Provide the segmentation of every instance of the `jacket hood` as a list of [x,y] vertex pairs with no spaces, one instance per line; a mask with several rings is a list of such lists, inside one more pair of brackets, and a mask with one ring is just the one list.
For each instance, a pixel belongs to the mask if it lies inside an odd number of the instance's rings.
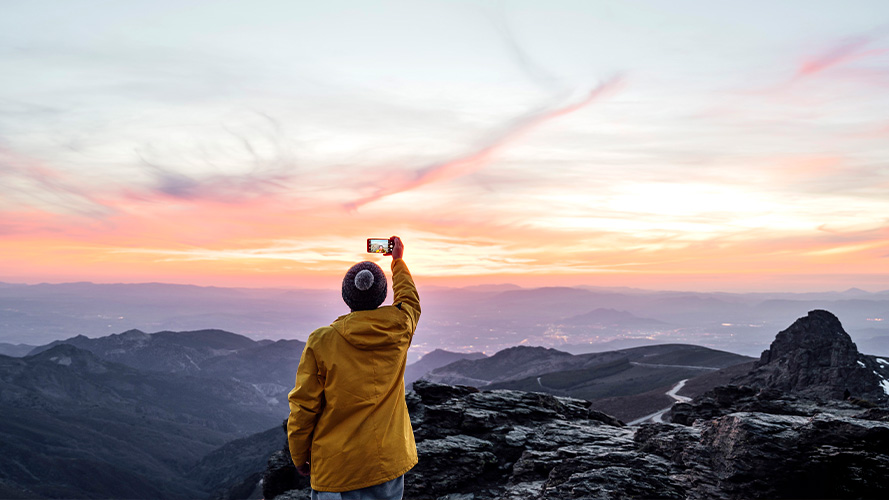
[[353,312],[339,317],[331,325],[345,340],[358,349],[367,350],[381,349],[409,341],[412,328],[408,316],[393,306],[386,306],[374,310]]

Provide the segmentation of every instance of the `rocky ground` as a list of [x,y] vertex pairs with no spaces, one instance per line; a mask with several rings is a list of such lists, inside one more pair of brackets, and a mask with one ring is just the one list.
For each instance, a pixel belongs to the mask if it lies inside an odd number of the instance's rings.
[[[738,384],[720,387],[686,403],[677,403],[672,412],[672,423],[629,427],[605,414],[590,409],[590,402],[544,394],[505,390],[481,392],[474,388],[417,382],[407,398],[420,456],[420,463],[406,476],[405,498],[463,500],[549,498],[592,499],[652,498],[727,499],[772,498],[889,498],[889,407],[884,386],[889,378],[888,361],[859,354],[833,314],[815,310],[783,331],[751,372],[739,378]],[[272,456],[263,480],[265,499],[309,498],[305,479],[297,479],[285,449]]]

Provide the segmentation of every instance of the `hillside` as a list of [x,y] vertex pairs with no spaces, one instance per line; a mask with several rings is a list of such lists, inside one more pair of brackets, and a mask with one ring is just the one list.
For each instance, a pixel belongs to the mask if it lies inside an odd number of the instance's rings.
[[462,353],[452,352],[441,349],[436,349],[420,358],[417,362],[407,365],[404,377],[406,386],[410,387],[414,381],[422,377],[432,370],[464,359],[471,360],[481,359],[487,357],[482,353]]
[[248,498],[257,487],[271,451],[277,449],[286,448],[286,436],[280,425],[268,430],[229,442],[204,456],[187,474],[194,479],[215,498],[223,497],[232,498]]
[[693,345],[667,344],[639,347],[601,353],[574,355],[551,349],[521,346],[501,351],[488,358],[477,360],[463,360],[432,371],[423,378],[432,382],[467,385],[487,390],[506,389],[548,393],[553,395],[578,398],[594,402],[594,408],[599,400],[607,400],[602,409],[621,419],[628,421],[670,405],[671,399],[663,396],[673,385],[681,380],[696,378],[729,366],[751,361],[749,357]]
[[0,357],[0,412],[3,416],[0,438],[4,451],[0,456],[0,470],[4,471],[4,488],[43,497],[70,498],[192,498],[205,496],[204,486],[184,472],[208,453],[231,440],[279,424],[283,417],[280,410],[250,385],[231,380],[213,380],[178,374],[149,372],[104,360],[87,351],[68,345],[57,345],[35,355],[22,358]]

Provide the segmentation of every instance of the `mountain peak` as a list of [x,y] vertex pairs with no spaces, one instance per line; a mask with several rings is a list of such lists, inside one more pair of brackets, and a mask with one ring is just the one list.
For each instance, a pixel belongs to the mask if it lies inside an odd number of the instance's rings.
[[878,373],[880,369],[872,358],[861,355],[856,346],[836,316],[826,310],[812,310],[804,317],[797,319],[791,326],[777,334],[769,349],[763,352],[753,371],[737,381],[742,383],[766,387],[792,393],[799,393],[831,399],[840,399],[847,395],[879,400],[885,399],[886,395],[880,384],[884,381]]
[[828,359],[840,353],[844,355],[853,355],[857,359],[858,351],[850,336],[846,333],[840,321],[834,314],[824,310],[812,310],[805,317],[799,318],[788,328],[778,333],[769,350],[763,353],[764,357],[762,361],[769,363],[792,354],[801,350],[827,355]]

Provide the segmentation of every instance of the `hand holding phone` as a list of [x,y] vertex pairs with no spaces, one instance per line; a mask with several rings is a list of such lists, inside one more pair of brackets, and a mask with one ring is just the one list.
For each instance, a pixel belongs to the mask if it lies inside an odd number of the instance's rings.
[[387,239],[381,238],[367,238],[367,252],[387,255],[391,255],[395,259],[399,259],[403,257],[404,245],[398,236],[393,236]]

